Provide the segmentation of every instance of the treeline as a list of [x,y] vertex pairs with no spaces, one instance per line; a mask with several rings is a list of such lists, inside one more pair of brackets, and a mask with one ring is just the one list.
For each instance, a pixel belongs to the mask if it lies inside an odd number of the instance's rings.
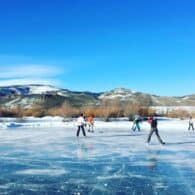
[[[97,117],[104,118],[107,122],[110,118],[127,117],[130,119],[128,120],[133,120],[135,115],[139,115],[143,117],[147,117],[156,114],[155,110],[151,108],[148,106],[144,106],[138,103],[123,103],[115,101],[103,101],[101,105],[77,107],[77,108],[73,107],[66,103],[65,103],[60,107],[48,109],[48,115],[54,116],[71,117],[75,117],[82,113],[87,116],[92,115],[92,114]],[[173,111],[168,111],[164,113],[159,113],[160,116],[165,117],[176,118],[180,118],[182,119],[191,116],[195,117],[195,112],[189,112],[185,110],[171,110]]]
[[134,115],[138,114],[142,116],[147,116],[153,112],[155,112],[147,107],[144,107],[137,103],[128,103],[126,104],[115,101],[105,101],[98,105],[87,105],[80,107],[75,107],[70,105],[69,103],[65,102],[60,106],[57,106],[49,109],[38,106],[34,108],[25,109],[19,108],[10,109],[8,110],[4,109],[0,109],[0,117],[21,117],[28,116],[41,117],[49,115],[52,116],[72,117],[76,117],[81,113],[85,113],[83,114],[87,116],[92,114],[96,117],[100,117],[103,118],[107,121],[111,118],[123,117],[127,117],[131,120],[132,119]]
[[[80,113],[85,113],[83,114],[87,116],[92,114],[96,117],[100,117],[105,119],[105,121],[109,121],[109,118],[128,117],[130,121],[131,120],[133,119],[134,115],[139,114],[139,115],[144,117],[152,115],[156,112],[155,111],[149,107],[144,106],[138,103],[123,103],[116,101],[105,101],[98,105],[87,105],[80,107],[76,107],[72,106],[66,102],[64,102],[61,106],[57,106],[52,108],[45,108],[38,106],[34,108],[25,109],[21,108],[16,108],[7,110],[5,109],[0,109],[0,117],[21,117],[28,116],[41,117],[50,115],[51,116],[73,117],[77,117]],[[189,116],[190,115],[195,117],[195,113],[188,113],[187,111],[183,110],[177,110],[175,111],[171,111],[164,113],[161,114],[161,116],[169,117],[174,118],[185,118]]]
[[147,116],[153,112],[155,112],[149,108],[143,107],[139,104],[135,103],[122,104],[118,102],[112,102],[108,101],[110,102],[104,102],[100,105],[95,105],[97,106],[91,105],[85,106],[77,108],[73,107],[66,103],[64,103],[61,107],[49,109],[48,112],[49,115],[54,116],[73,117],[77,116],[81,113],[82,113],[87,116],[92,115],[96,117],[104,118],[106,122],[110,119],[109,118],[127,117],[131,120],[133,119],[134,115],[138,114],[142,116]]

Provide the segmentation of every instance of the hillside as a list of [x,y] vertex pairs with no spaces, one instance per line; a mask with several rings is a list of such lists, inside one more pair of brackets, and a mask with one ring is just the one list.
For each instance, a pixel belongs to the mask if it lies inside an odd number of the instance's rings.
[[114,89],[107,92],[98,93],[88,92],[81,92],[71,91],[66,89],[62,89],[47,85],[15,85],[17,86],[0,87],[0,106],[4,108],[13,108],[18,107],[27,108],[31,108],[36,106],[40,106],[45,108],[49,108],[62,105],[65,101],[72,106],[78,107],[85,105],[98,105],[103,102],[110,101],[116,101],[124,103],[124,104],[129,102],[136,103],[140,103],[145,106],[195,106],[195,95],[191,95],[179,97],[166,97],[148,94],[129,90],[130,89],[118,88]]

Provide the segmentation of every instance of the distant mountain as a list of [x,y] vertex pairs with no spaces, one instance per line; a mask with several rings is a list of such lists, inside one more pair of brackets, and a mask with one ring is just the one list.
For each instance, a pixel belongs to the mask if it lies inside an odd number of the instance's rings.
[[195,95],[190,95],[188,96],[178,97],[160,96],[144,93],[133,91],[127,89],[121,88],[117,88],[108,92],[102,93],[99,97],[99,99],[106,100],[117,100],[125,102],[133,102],[140,103],[146,106],[195,106]]
[[78,106],[85,105],[94,104],[98,103],[98,99],[99,93],[81,92],[74,92],[69,90],[57,88],[52,86],[46,85],[15,85],[17,86],[1,87],[0,88],[0,105],[1,107],[10,108],[20,107],[25,108],[31,108],[36,106],[40,106],[45,108],[49,108],[62,105],[65,101],[71,105],[74,106]]
[[45,108],[49,108],[62,105],[65,102],[73,106],[94,105],[98,105],[106,101],[116,101],[123,102],[124,104],[129,102],[140,103],[146,106],[195,106],[195,95],[184,96],[180,97],[169,97],[153,95],[134,91],[128,89],[122,88],[117,88],[107,92],[98,93],[88,92],[81,92],[71,91],[66,89],[62,89],[47,85],[15,85],[17,86],[0,87],[0,106],[6,108],[13,108],[18,107],[27,108],[31,108],[36,106],[40,106]]

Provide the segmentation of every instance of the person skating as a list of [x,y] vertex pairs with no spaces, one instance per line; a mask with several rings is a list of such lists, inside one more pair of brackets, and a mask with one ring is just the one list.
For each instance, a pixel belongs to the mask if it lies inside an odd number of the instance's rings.
[[150,122],[151,128],[150,132],[148,136],[147,143],[149,143],[151,139],[153,133],[155,133],[158,139],[161,144],[165,144],[165,141],[164,143],[160,136],[158,130],[158,125],[157,118],[154,116],[152,117],[148,120],[149,124]]
[[88,132],[94,132],[94,116],[92,115],[90,115],[87,119]]
[[83,136],[87,136],[86,135],[84,127],[86,123],[84,117],[82,113],[81,113],[79,117],[77,119],[77,123],[78,127],[77,134],[76,134],[78,138],[80,132],[80,128],[81,130],[82,128]]
[[189,130],[191,130],[191,127],[193,131],[194,129],[194,128],[192,116],[190,116],[189,123],[188,131]]
[[136,115],[138,116],[135,116],[135,118],[133,122],[133,125],[131,129],[134,131],[136,131],[136,128],[139,132],[140,130],[140,123],[141,119],[140,116]]

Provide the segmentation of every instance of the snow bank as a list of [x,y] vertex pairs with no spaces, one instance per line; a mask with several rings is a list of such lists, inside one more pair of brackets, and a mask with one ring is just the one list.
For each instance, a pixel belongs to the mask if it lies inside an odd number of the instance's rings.
[[32,117],[16,118],[1,118],[0,123],[0,128],[15,128],[19,127],[24,128],[30,128],[47,127],[62,127],[64,126],[63,117],[55,117],[45,116],[47,117],[39,118]]
[[166,113],[172,111],[184,110],[190,112],[194,112],[195,110],[195,106],[152,106],[151,108],[155,110],[156,110],[157,113]]
[[[25,117],[21,119],[13,118],[0,118],[0,127],[1,129],[10,128],[39,128],[62,127],[66,128],[64,127],[76,128],[77,126],[76,119],[68,118],[64,119],[63,117],[54,117],[48,116],[41,118],[29,117]],[[160,120],[159,118],[159,124],[158,126],[160,131],[184,131],[188,126],[188,120],[172,119],[163,118]],[[99,119],[95,119],[95,125],[94,123],[95,128],[101,129],[102,128],[107,129],[105,128],[112,129],[128,129],[130,130],[133,124],[133,122],[129,122],[126,117],[125,119],[120,119],[115,121],[107,122],[102,121],[104,120]],[[149,130],[150,126],[146,120],[145,122],[141,122],[140,125],[142,130]]]

